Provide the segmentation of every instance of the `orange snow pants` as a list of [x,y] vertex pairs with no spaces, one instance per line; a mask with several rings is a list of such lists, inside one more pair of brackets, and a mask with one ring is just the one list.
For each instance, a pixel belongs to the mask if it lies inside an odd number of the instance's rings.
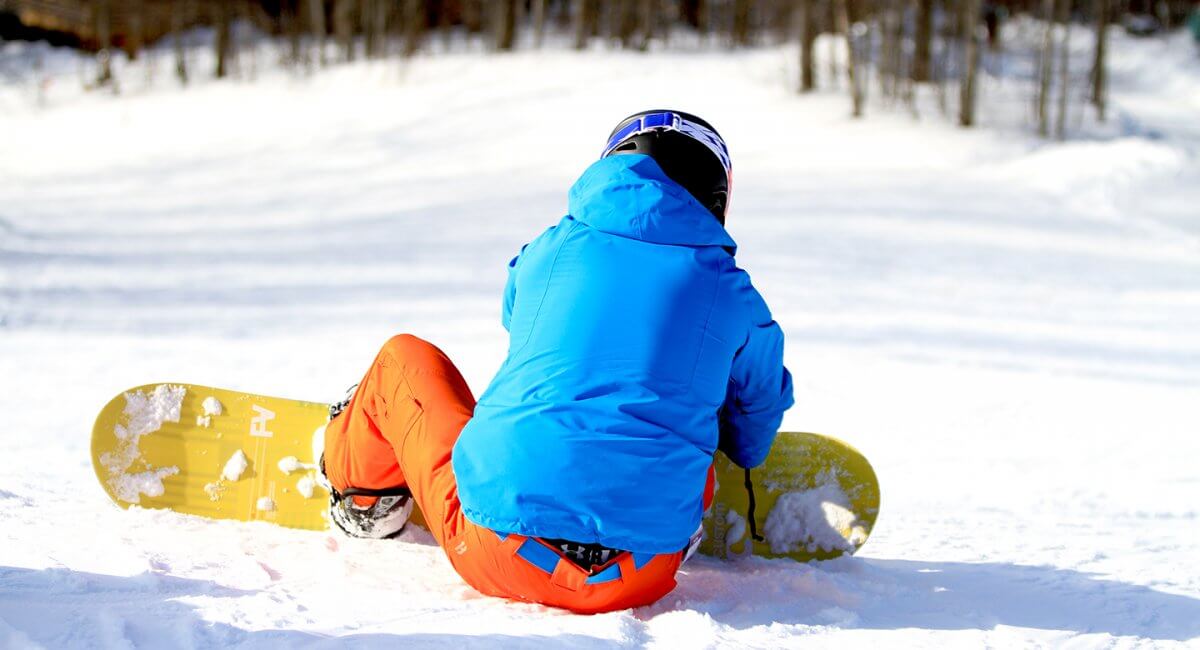
[[498,533],[464,519],[451,464],[451,451],[460,433],[472,415],[475,401],[461,374],[443,352],[426,341],[410,335],[398,335],[387,341],[357,388],[347,409],[327,425],[324,455],[325,469],[332,486],[340,492],[348,487],[380,489],[407,485],[431,532],[465,582],[484,594],[549,605],[581,613],[598,613],[651,604],[675,588],[675,576],[684,552],[658,555],[623,553],[589,573],[562,555],[558,549],[535,538]]

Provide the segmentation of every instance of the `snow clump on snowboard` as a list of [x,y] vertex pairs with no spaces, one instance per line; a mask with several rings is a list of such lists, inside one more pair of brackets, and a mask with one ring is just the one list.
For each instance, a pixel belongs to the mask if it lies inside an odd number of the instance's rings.
[[[810,552],[823,551],[853,552],[857,548],[856,536],[861,534],[861,529],[853,529],[857,518],[847,506],[850,501],[835,481],[829,481],[809,490],[789,492],[780,496],[768,516],[764,528],[765,536],[774,553],[787,553],[803,548]],[[849,531],[849,540],[842,531]]]
[[186,390],[183,386],[163,384],[156,387],[150,395],[138,391],[124,393],[126,403],[123,413],[126,423],[116,425],[114,432],[119,442],[116,450],[102,454],[100,461],[109,474],[108,482],[119,500],[138,505],[141,495],[157,497],[164,493],[163,478],[179,473],[178,467],[150,468],[143,472],[129,473],[129,468],[140,456],[140,437],[159,430],[165,422],[178,422]]

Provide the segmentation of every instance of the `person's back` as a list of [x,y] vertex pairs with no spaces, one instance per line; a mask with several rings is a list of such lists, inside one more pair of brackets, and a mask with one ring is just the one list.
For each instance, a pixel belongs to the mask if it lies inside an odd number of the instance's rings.
[[683,548],[700,523],[707,472],[718,444],[741,465],[756,466],[766,455],[784,410],[791,404],[791,382],[782,364],[782,334],[749,279],[733,262],[734,243],[713,213],[665,173],[653,157],[635,154],[604,157],[587,170],[571,191],[568,216],[525,248],[511,264],[503,319],[510,332],[509,356],[480,401],[453,452],[453,462],[465,515],[477,524],[508,533],[566,540],[646,553],[670,553]]

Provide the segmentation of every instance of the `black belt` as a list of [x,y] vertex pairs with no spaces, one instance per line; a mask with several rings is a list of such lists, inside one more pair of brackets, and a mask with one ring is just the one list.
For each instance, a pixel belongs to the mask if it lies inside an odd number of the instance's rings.
[[603,546],[595,543],[580,543],[562,539],[538,538],[547,544],[557,549],[570,561],[586,571],[592,571],[593,567],[605,565],[614,558],[627,551]]

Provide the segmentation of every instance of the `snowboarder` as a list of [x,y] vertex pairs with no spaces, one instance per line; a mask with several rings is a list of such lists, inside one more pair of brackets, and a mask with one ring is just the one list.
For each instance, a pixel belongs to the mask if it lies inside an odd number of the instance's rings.
[[526,246],[509,264],[501,319],[510,336],[508,356],[477,404],[451,359],[431,344],[408,334],[386,342],[348,402],[327,427],[322,465],[332,489],[333,520],[351,536],[388,537],[402,529],[415,500],[436,540],[464,580],[482,593],[591,613],[650,604],[674,589],[676,571],[698,541],[702,514],[713,496],[712,460],[718,448],[744,468],[764,461],[786,410],[792,405],[792,381],[783,364],[783,334],[747,275],[734,264],[735,243],[724,228],[732,176],[727,146],[710,124],[685,112],[653,110],[626,117],[612,132],[600,159],[587,169],[569,192],[569,214]]

